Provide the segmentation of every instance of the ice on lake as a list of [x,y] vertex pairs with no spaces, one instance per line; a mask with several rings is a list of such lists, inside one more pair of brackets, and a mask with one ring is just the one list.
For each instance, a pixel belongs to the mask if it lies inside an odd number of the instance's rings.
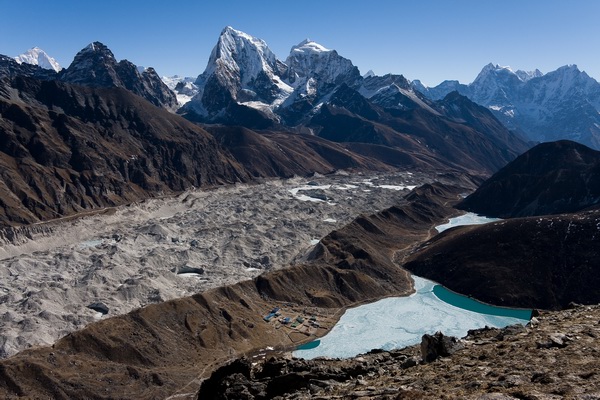
[[330,332],[320,339],[320,344],[314,348],[294,351],[293,356],[308,359],[324,356],[334,358],[347,358],[376,349],[390,350],[420,343],[423,334],[432,334],[440,330],[446,335],[461,337],[465,336],[468,330],[488,326],[502,327],[518,323],[527,324],[527,320],[483,314],[456,307],[437,298],[433,292],[435,282],[414,276],[416,293],[407,297],[389,298],[347,310]]
[[470,212],[463,215],[456,217],[450,219],[448,223],[443,224],[436,226],[436,230],[440,233],[450,228],[458,226],[469,225],[474,225],[483,224],[500,220],[501,219],[495,218],[491,218],[483,216],[478,215]]

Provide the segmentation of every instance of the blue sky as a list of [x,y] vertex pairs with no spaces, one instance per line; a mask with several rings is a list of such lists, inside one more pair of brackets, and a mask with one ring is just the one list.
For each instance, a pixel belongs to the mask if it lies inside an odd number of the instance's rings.
[[211,50],[223,28],[228,25],[265,40],[278,57],[284,61],[292,46],[308,37],[350,59],[364,73],[371,69],[377,74],[400,73],[411,79],[420,79],[427,85],[435,85],[446,79],[457,79],[464,83],[471,82],[484,65],[491,62],[526,70],[538,68],[545,73],[567,64],[576,64],[594,78],[600,81],[600,53],[598,44],[600,37],[600,1],[592,0],[518,0],[490,1],[486,0],[354,1],[231,1],[85,0],[0,0],[0,54],[15,56],[34,46],[40,47],[67,67],[77,52],[92,41],[101,41],[109,47],[118,59],[127,59],[139,65],[152,66],[162,75],[196,76],[204,70]]

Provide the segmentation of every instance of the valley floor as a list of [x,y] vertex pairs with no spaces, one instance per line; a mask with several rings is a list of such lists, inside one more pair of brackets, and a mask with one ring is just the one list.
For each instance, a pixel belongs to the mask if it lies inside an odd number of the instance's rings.
[[255,277],[265,271],[280,268],[303,258],[322,237],[348,223],[361,213],[370,214],[398,203],[410,188],[434,180],[430,176],[406,172],[387,175],[339,174],[284,180],[269,180],[259,184],[234,185],[207,190],[188,191],[175,198],[153,199],[82,218],[48,223],[37,234],[19,235],[0,244],[0,356],[6,357],[31,346],[51,344],[59,338],[98,320],[125,313],[148,304],[181,297]]

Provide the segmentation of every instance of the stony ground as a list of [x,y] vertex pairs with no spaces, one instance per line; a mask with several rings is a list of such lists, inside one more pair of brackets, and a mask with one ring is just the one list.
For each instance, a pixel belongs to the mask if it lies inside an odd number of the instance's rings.
[[0,357],[6,357],[33,345],[53,343],[58,338],[107,316],[120,315],[138,307],[188,295],[252,278],[267,270],[280,268],[300,259],[326,234],[345,225],[362,213],[370,214],[398,203],[409,187],[431,181],[431,178],[415,173],[397,173],[389,175],[341,174],[268,181],[259,184],[236,185],[207,190],[188,191],[175,198],[153,199],[82,218],[46,224],[10,234],[0,231]]
[[346,360],[319,359],[308,361],[291,358],[290,354],[266,360],[257,357],[239,360],[220,376],[215,375],[204,383],[198,398],[258,399],[267,398],[292,399],[492,399],[496,400],[523,399],[600,399],[600,306],[579,306],[573,309],[555,312],[543,312],[526,327],[516,326],[499,329],[484,329],[470,332],[468,336],[449,347],[451,355],[440,357],[429,363],[424,363],[422,345],[389,352],[378,351]]

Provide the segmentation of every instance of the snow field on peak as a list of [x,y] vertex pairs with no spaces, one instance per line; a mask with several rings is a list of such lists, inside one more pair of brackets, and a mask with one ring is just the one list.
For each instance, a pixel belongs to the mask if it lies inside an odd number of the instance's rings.
[[293,46],[290,53],[320,53],[329,52],[333,50],[328,49],[320,44],[309,39],[306,39],[299,44],[295,46]]
[[57,61],[42,50],[38,47],[34,47],[26,52],[13,58],[20,64],[23,63],[37,65],[41,67],[41,68],[54,70],[55,72],[59,72],[62,68]]

